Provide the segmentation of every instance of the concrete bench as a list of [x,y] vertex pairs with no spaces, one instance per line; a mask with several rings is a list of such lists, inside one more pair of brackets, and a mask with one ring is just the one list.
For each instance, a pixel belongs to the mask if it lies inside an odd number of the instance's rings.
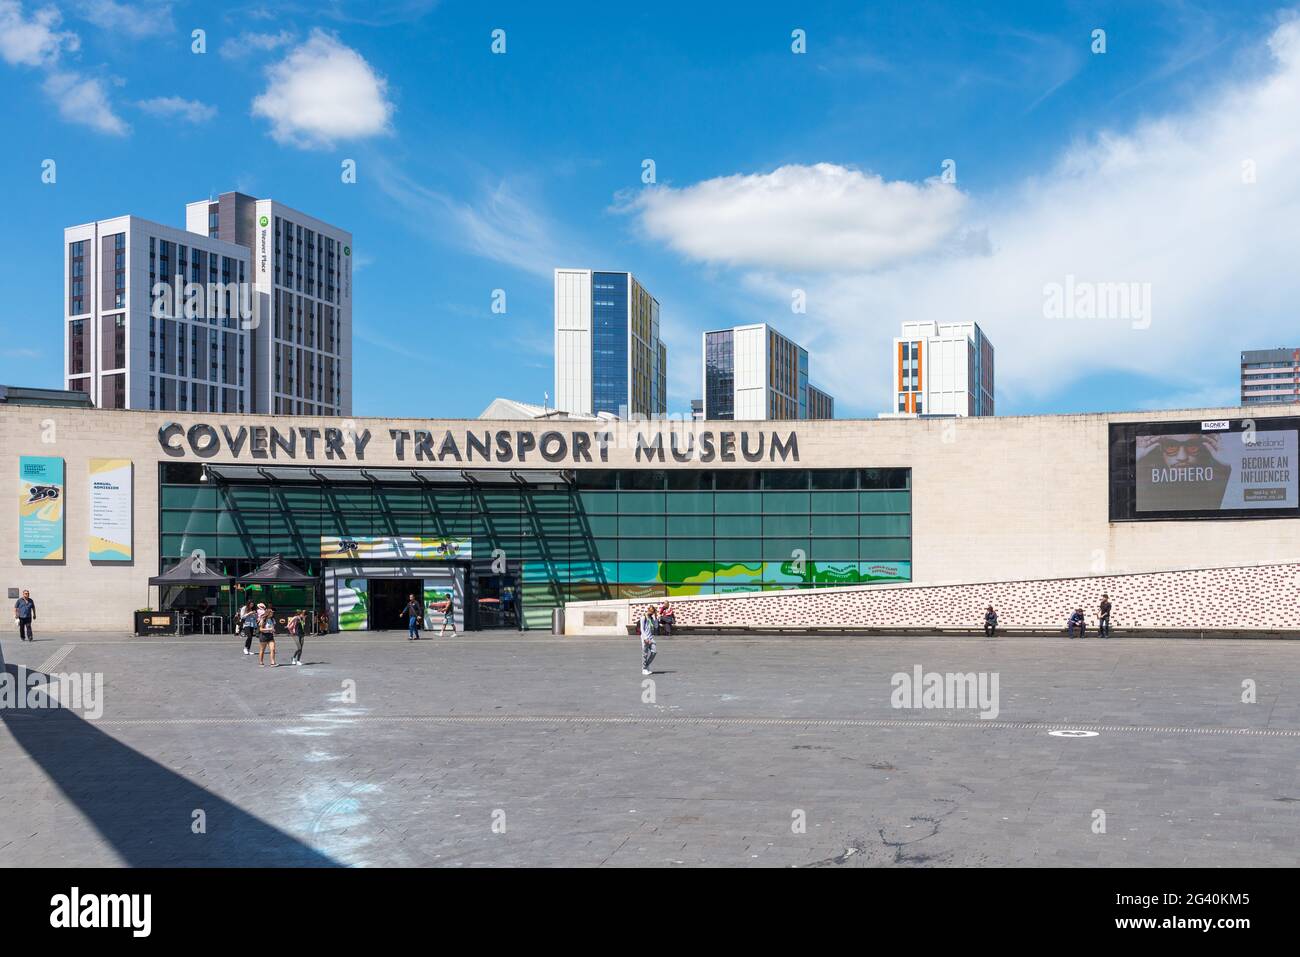
[[[854,625],[834,626],[791,626],[676,624],[668,637],[696,635],[763,635],[780,634],[803,635],[914,636],[971,636],[984,637],[982,624],[970,627],[889,627]],[[1208,639],[1217,638],[1300,639],[1300,630],[1275,630],[1171,628],[1126,628],[1112,627],[1111,638],[1128,637]],[[1004,627],[999,625],[995,637],[1043,637],[1068,639],[1066,628],[1030,627]],[[1084,640],[1099,640],[1095,627],[1089,627]],[[626,628],[629,637],[639,634],[636,624]]]

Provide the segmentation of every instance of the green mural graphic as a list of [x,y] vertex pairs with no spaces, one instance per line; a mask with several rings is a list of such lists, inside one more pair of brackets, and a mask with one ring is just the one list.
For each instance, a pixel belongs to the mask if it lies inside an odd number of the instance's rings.
[[338,586],[338,618],[340,631],[359,631],[368,629],[368,581],[362,578],[344,578]]

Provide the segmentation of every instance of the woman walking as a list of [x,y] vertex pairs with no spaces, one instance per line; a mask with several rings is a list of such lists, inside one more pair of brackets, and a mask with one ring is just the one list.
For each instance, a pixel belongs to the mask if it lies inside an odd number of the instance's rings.
[[290,663],[295,666],[301,666],[301,660],[308,624],[307,612],[303,608],[288,622],[288,629],[290,633],[296,640],[296,648]]
[[259,666],[265,666],[264,659],[269,646],[271,662],[270,667],[277,667],[275,657],[275,612],[273,606],[267,606],[263,609],[259,606],[259,626],[260,637]]

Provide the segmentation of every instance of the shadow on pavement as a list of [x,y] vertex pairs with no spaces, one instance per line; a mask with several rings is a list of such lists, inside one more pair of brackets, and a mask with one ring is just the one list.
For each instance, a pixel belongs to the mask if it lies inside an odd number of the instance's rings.
[[[188,866],[227,867],[326,867],[343,865],[111,737],[70,708],[0,708],[4,725],[23,749],[129,867]],[[14,683],[38,675],[43,684],[43,673],[7,664],[0,647],[0,670]],[[192,833],[195,810],[205,813],[206,833]],[[77,861],[49,861],[51,865],[78,865]]]

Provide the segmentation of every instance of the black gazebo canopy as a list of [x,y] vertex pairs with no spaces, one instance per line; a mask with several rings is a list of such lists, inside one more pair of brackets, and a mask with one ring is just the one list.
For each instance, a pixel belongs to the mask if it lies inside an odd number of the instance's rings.
[[277,554],[252,572],[239,577],[237,581],[242,584],[268,584],[303,585],[315,583],[319,580],[317,576],[311,575],[303,571]]
[[182,585],[217,586],[230,584],[232,577],[208,569],[204,564],[201,569],[196,570],[192,559],[186,558],[159,575],[151,577],[148,582],[150,586]]

